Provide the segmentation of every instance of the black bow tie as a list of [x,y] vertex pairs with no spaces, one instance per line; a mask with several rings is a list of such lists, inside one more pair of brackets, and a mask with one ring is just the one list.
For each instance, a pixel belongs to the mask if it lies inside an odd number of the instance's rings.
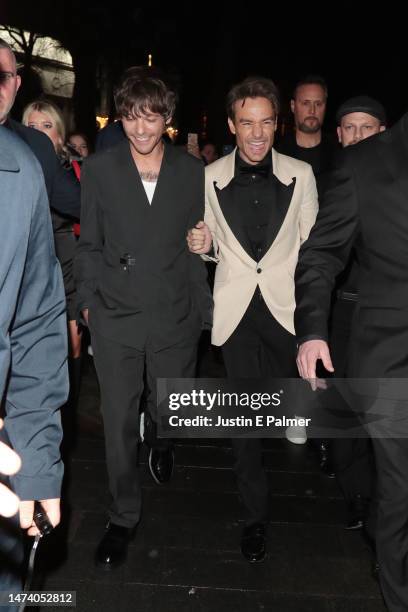
[[240,169],[240,173],[244,174],[259,175],[264,177],[268,177],[271,167],[269,164],[255,164],[257,165],[249,166],[240,166],[239,171]]

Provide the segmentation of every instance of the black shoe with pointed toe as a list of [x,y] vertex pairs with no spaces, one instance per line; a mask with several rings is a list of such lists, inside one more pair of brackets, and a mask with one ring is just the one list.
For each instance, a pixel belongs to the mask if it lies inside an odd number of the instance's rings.
[[157,484],[161,485],[169,481],[172,475],[174,467],[174,449],[172,445],[166,448],[154,447],[150,448],[149,457],[149,467],[151,475]]
[[133,529],[117,525],[109,521],[104,534],[100,542],[96,551],[95,560],[97,567],[108,571],[122,565],[126,560],[129,542],[133,536],[135,530]]
[[369,504],[369,500],[361,497],[362,496],[358,495],[349,503],[348,512],[348,521],[344,528],[347,530],[358,530],[363,528],[367,517],[368,510]]
[[246,560],[250,562],[250,563],[261,562],[265,559],[266,551],[266,527],[264,523],[257,523],[244,527],[241,538],[241,551]]

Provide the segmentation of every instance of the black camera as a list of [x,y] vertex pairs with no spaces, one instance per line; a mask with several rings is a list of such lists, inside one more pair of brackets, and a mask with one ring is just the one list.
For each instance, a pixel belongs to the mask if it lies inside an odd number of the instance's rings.
[[53,530],[53,526],[45,510],[42,505],[39,501],[35,501],[34,507],[34,511],[33,520],[41,535],[41,536],[48,535]]

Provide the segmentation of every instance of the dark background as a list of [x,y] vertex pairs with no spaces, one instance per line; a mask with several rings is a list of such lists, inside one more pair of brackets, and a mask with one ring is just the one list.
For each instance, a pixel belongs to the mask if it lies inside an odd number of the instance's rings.
[[[73,105],[77,129],[94,132],[99,83],[102,78],[111,88],[125,66],[146,64],[148,52],[152,54],[154,64],[166,71],[177,86],[180,96],[177,118],[181,142],[185,141],[187,132],[201,132],[203,128],[203,115],[207,115],[207,135],[221,145],[229,141],[224,105],[225,95],[231,84],[250,74],[269,76],[278,84],[282,93],[282,119],[290,123],[288,101],[295,81],[309,72],[324,75],[329,87],[329,99],[326,129],[332,129],[334,112],[339,103],[351,95],[366,94],[376,97],[386,106],[391,124],[408,109],[408,54],[406,36],[403,32],[405,17],[398,13],[396,2],[377,9],[373,3],[359,9],[353,4],[326,4],[324,8],[309,3],[280,5],[255,1],[224,4],[220,2],[109,2],[66,0],[33,2],[2,0],[0,4],[0,23],[17,26],[57,38],[72,54],[76,77]],[[19,94],[20,106],[29,101],[30,93],[27,88]]]

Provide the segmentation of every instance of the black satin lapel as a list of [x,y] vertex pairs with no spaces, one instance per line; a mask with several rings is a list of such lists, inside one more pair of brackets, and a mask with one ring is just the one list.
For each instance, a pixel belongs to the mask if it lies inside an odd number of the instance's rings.
[[253,258],[252,248],[247,236],[242,227],[242,220],[240,212],[234,204],[233,190],[234,188],[232,184],[228,184],[225,188],[221,189],[217,187],[216,181],[214,181],[214,187],[221,210],[228,225],[238,241],[251,258]]
[[292,183],[285,185],[274,176],[274,182],[276,201],[276,206],[272,211],[270,221],[268,225],[266,239],[266,252],[271,247],[284,221],[288,211],[289,206],[291,202],[296,182],[296,177],[293,178]]

